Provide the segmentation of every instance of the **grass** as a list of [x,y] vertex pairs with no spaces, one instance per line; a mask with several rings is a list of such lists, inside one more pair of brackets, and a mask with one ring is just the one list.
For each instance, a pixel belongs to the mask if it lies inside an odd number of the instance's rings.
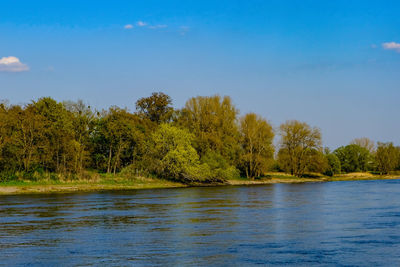
[[[92,191],[117,190],[147,189],[156,188],[163,188],[186,187],[184,184],[161,179],[144,177],[132,177],[120,175],[100,174],[93,172],[84,174],[85,179],[57,180],[45,178],[34,181],[19,179],[0,183],[0,195],[22,194],[43,193],[62,193]],[[376,180],[379,179],[398,179],[400,175],[391,175],[381,176],[368,173],[353,173],[334,176],[330,177],[314,174],[304,178],[299,178],[288,174],[276,172],[270,172],[259,178],[252,180],[242,177],[238,177],[227,181],[227,185],[251,185],[264,184],[287,183],[325,182],[332,181]]]
[[179,183],[155,178],[135,177],[127,177],[116,175],[92,175],[92,179],[70,180],[55,180],[43,179],[36,181],[23,180],[21,179],[10,181],[0,183],[0,195],[38,193],[65,193],[81,191],[92,191],[117,190],[163,188],[184,187],[186,185]]

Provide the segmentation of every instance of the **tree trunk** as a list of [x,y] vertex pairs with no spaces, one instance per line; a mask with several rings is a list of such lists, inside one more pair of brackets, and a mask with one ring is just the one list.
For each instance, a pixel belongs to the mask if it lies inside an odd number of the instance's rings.
[[110,145],[109,150],[109,155],[107,167],[107,173],[110,173],[111,171],[111,166],[112,150],[112,145]]

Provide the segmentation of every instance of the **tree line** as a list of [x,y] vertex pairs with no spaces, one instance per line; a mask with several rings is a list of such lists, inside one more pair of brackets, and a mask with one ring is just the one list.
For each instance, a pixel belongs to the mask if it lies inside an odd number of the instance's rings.
[[[333,151],[323,147],[320,129],[295,120],[284,122],[277,132],[266,119],[252,112],[241,116],[229,96],[200,96],[190,98],[182,109],[173,109],[171,97],[161,92],[137,100],[135,105],[136,111],[132,112],[125,108],[113,106],[106,110],[97,111],[80,101],[74,102],[69,101],[59,102],[49,97],[44,97],[25,105],[11,105],[4,101],[0,105],[0,177],[2,181],[18,178],[33,179],[35,173],[50,173],[55,177],[83,177],[88,171],[93,171],[116,174],[120,172],[144,176],[152,176],[189,183],[196,182],[219,182],[236,177],[243,176],[252,179],[262,176],[269,171],[280,171],[301,177],[313,172],[331,176],[340,173],[373,171],[383,175],[400,169],[400,147],[394,146],[391,142],[375,144],[367,138],[355,139],[351,144],[340,147]],[[280,136],[280,143],[275,147],[273,143],[276,133]]]

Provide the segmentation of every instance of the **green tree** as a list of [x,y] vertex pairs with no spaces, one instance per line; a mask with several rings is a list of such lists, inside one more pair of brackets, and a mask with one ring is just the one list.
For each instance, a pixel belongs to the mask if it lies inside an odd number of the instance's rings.
[[278,153],[278,160],[282,168],[286,171],[298,177],[303,176],[312,163],[313,156],[316,154],[315,150],[319,151],[321,148],[321,134],[318,128],[311,128],[308,124],[293,120],[292,121],[288,121],[280,126],[280,134],[281,136],[280,149]]
[[92,111],[90,106],[85,105],[83,101],[81,100],[76,102],[68,101],[63,102],[63,104],[67,110],[72,114],[72,124],[74,135],[74,139],[71,143],[71,147],[73,151],[73,172],[81,174],[85,167],[89,166],[90,156],[90,144],[90,138],[93,133],[97,118],[95,113]]
[[58,102],[51,98],[45,97],[46,98],[41,98],[37,101],[27,106],[32,106],[44,119],[45,126],[44,127],[43,133],[46,139],[46,144],[42,147],[41,158],[42,166],[47,170],[65,174],[73,170],[73,163],[74,152],[73,148],[74,134],[72,119],[72,114],[67,110],[63,104]]
[[347,172],[354,172],[367,171],[369,168],[371,159],[369,151],[365,148],[355,144],[351,144],[349,145],[340,147],[333,152],[340,160],[341,166],[342,171]]
[[8,137],[7,120],[8,116],[7,115],[7,109],[8,111],[7,103],[3,102],[1,102],[0,105],[0,173],[4,168],[4,157],[3,150],[6,145]]
[[375,158],[377,166],[377,170],[382,174],[388,174],[389,172],[394,170],[397,166],[398,162],[398,151],[391,141],[390,143],[386,143],[378,142]]
[[143,153],[144,139],[144,130],[137,115],[129,113],[126,109],[121,109],[117,107],[111,107],[105,115],[101,118],[99,120],[93,136],[93,141],[96,145],[94,154],[95,158],[94,160],[100,168],[105,168],[108,173],[115,173],[123,167],[133,163],[136,156]]
[[327,168],[324,173],[325,175],[332,176],[341,172],[341,164],[339,158],[334,153],[330,153],[329,150],[325,155],[328,163]]
[[161,92],[154,92],[151,96],[139,99],[136,103],[136,109],[138,114],[158,124],[168,122],[171,120],[174,110],[172,106],[172,99],[167,95]]
[[193,135],[189,133],[186,129],[182,129],[166,124],[161,124],[156,131],[152,134],[149,146],[149,163],[152,162],[149,166],[156,175],[169,179],[182,180],[187,176],[189,176],[196,172],[200,167],[199,157],[196,151],[192,146]]
[[[23,111],[21,108],[15,115],[17,115],[15,119],[16,127],[12,135],[12,141],[15,146],[16,150],[14,150],[15,154],[18,158],[22,160],[22,164],[25,171],[30,171],[32,166],[36,166],[40,164],[40,158],[41,148],[46,145],[45,139],[43,135],[45,124],[45,119],[41,115],[37,113],[34,106],[27,106]],[[19,109],[17,106],[16,109]]]
[[178,119],[178,124],[188,129],[195,137],[194,142],[194,146],[199,153],[201,157],[209,150],[215,151],[227,159],[232,164],[236,163],[240,146],[239,145],[239,132],[237,122],[237,117],[238,111],[234,106],[230,98],[226,96],[222,98],[216,94],[215,96],[207,97],[200,96],[189,99],[186,103],[184,108],[180,111],[180,115]]
[[246,174],[247,178],[254,178],[261,175],[262,173],[266,171],[273,158],[274,149],[272,143],[274,136],[273,130],[270,124],[264,119],[253,113],[249,113],[240,119],[241,147],[242,145],[241,164]]
[[201,162],[203,165],[203,170],[208,168],[204,166],[208,166],[210,170],[208,177],[212,178],[214,181],[221,180],[227,180],[236,178],[240,177],[240,173],[238,169],[233,165],[232,165],[220,154],[218,152],[209,150],[201,157]]

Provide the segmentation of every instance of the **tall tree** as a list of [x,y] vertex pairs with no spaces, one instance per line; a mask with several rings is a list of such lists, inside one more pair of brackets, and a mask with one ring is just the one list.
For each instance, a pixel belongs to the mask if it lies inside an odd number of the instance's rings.
[[316,152],[312,150],[321,150],[321,134],[319,129],[310,127],[308,124],[294,120],[288,121],[280,126],[280,133],[281,137],[280,148],[278,155],[278,161],[284,170],[298,177],[303,175],[312,162],[312,157]]
[[93,136],[93,140],[96,144],[95,155],[95,161],[100,161],[99,165],[106,168],[107,173],[115,173],[123,167],[133,163],[133,161],[136,155],[142,153],[144,138],[144,132],[137,115],[129,113],[126,109],[121,109],[117,107],[111,107],[105,115],[104,117],[99,120],[96,130]]
[[91,107],[86,105],[81,99],[76,102],[68,101],[63,102],[63,104],[68,111],[72,113],[72,124],[74,135],[74,139],[71,144],[73,151],[73,171],[76,173],[82,173],[85,167],[89,164],[90,155],[90,136],[92,135],[97,118],[95,113],[91,109]]
[[247,178],[253,178],[259,176],[264,172],[265,172],[268,166],[273,157],[273,153],[274,149],[272,143],[274,135],[271,125],[264,119],[253,113],[249,113],[240,119],[241,144],[243,151],[241,155],[241,164],[246,174]]
[[390,143],[386,143],[378,142],[375,158],[377,166],[377,170],[382,174],[387,174],[391,171],[392,171],[397,167],[399,154],[398,156],[398,151],[391,141]]
[[45,124],[43,133],[46,137],[47,143],[43,148],[41,155],[42,157],[42,164],[47,170],[62,173],[71,172],[73,168],[72,164],[74,155],[73,144],[74,136],[72,114],[65,107],[62,103],[60,103],[49,97],[44,97],[29,105],[34,107],[40,115],[44,117]]
[[238,157],[239,147],[239,132],[237,122],[237,117],[238,111],[233,104],[231,98],[227,96],[223,97],[217,95],[208,97],[200,96],[189,99],[180,113],[178,120],[178,124],[190,130],[195,135],[194,146],[202,157],[209,150],[216,151],[232,163],[236,161]]
[[136,103],[136,109],[139,115],[149,119],[149,120],[158,124],[168,122],[171,120],[174,110],[172,106],[172,101],[171,97],[161,92],[153,92],[150,97],[140,98]]

